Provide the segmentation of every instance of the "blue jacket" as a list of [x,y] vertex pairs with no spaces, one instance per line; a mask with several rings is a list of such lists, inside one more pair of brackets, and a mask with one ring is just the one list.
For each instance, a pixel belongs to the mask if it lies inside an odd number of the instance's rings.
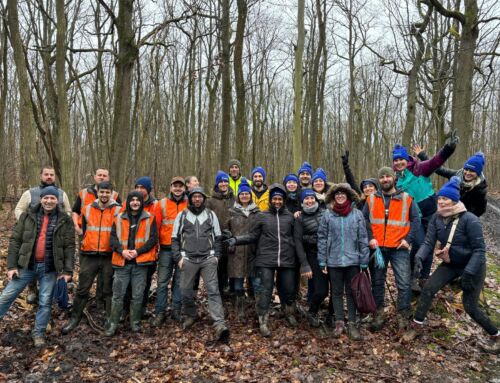
[[322,216],[318,230],[318,260],[321,267],[344,267],[364,264],[368,264],[369,257],[370,253],[368,245],[368,237],[363,214],[358,209],[354,208],[345,218],[341,216],[329,209],[326,210]]
[[[464,269],[464,272],[475,275],[486,261],[485,254],[485,245],[480,219],[468,211],[460,214],[459,220],[452,242],[449,252],[450,260],[450,265]],[[433,256],[433,252],[437,241],[440,241],[442,249],[446,245],[452,225],[454,219],[445,220],[436,213],[433,216],[429,224],[425,240],[421,246],[416,256],[424,260],[429,256]]]

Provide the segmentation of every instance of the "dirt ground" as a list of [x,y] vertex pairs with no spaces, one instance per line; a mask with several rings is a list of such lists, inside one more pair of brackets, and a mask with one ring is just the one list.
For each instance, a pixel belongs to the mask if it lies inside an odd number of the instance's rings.
[[[311,329],[303,317],[297,330],[289,328],[276,309],[270,321],[272,336],[267,339],[260,337],[250,302],[245,319],[237,319],[231,301],[225,303],[232,338],[228,344],[212,343],[213,331],[208,317],[205,293],[200,293],[199,302],[201,319],[187,333],[170,320],[161,328],[155,329],[144,319],[142,334],[131,334],[127,323],[123,323],[114,339],[105,338],[98,328],[103,322],[102,312],[93,303],[89,304],[89,315],[96,325],[90,327],[86,317],[74,332],[67,336],[59,335],[69,313],[54,306],[52,325],[47,337],[47,347],[40,349],[33,348],[30,333],[34,321],[35,309],[26,303],[23,295],[18,299],[5,317],[0,322],[0,381],[13,382],[208,382],[222,381],[233,382],[416,382],[500,382],[500,369],[497,356],[486,354],[479,349],[480,342],[486,339],[485,333],[462,311],[460,290],[452,287],[439,293],[425,327],[414,341],[406,344],[397,330],[394,306],[388,293],[387,300],[388,325],[379,333],[370,333],[365,323],[362,329],[363,341],[352,342],[345,336],[335,340],[329,328]],[[488,248],[488,273],[483,301],[487,311],[498,323],[500,308],[500,216],[488,211],[483,220]],[[6,283],[6,257],[13,216],[8,205],[4,205],[4,210],[0,212],[0,291]],[[390,284],[392,295],[397,295],[392,280]],[[500,200],[492,202],[500,209]],[[306,303],[302,300],[299,305],[306,308]],[[153,309],[154,303],[152,299],[149,309]]]

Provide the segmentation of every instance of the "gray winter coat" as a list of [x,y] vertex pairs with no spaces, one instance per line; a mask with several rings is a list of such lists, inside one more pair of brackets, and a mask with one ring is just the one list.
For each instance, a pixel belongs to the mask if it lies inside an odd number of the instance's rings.
[[355,208],[345,217],[340,216],[329,208],[323,213],[318,230],[318,261],[321,267],[342,267],[368,264],[369,256],[368,237],[363,214],[359,210]]

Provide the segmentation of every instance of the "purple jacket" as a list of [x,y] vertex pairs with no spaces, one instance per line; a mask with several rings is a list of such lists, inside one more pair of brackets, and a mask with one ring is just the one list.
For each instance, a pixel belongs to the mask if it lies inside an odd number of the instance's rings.
[[436,170],[444,164],[446,160],[450,157],[452,153],[447,156],[446,150],[443,148],[433,157],[427,160],[423,161],[415,157],[411,156],[410,157],[407,168],[410,171],[416,176],[421,176],[428,177]]

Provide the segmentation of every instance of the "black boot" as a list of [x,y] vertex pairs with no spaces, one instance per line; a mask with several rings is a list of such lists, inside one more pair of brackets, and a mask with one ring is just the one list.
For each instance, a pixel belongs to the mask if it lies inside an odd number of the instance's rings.
[[78,296],[76,296],[73,303],[72,311],[70,321],[62,328],[61,332],[64,336],[68,334],[77,327],[81,320],[85,306],[86,306],[86,301]]
[[117,304],[113,303],[111,308],[111,312],[110,314],[108,327],[105,332],[105,335],[109,337],[114,336],[119,323],[121,314],[123,309],[123,304],[122,302]]
[[140,322],[142,315],[142,302],[138,303],[131,303],[130,308],[130,325],[132,332],[139,332],[141,328],[140,327]]

